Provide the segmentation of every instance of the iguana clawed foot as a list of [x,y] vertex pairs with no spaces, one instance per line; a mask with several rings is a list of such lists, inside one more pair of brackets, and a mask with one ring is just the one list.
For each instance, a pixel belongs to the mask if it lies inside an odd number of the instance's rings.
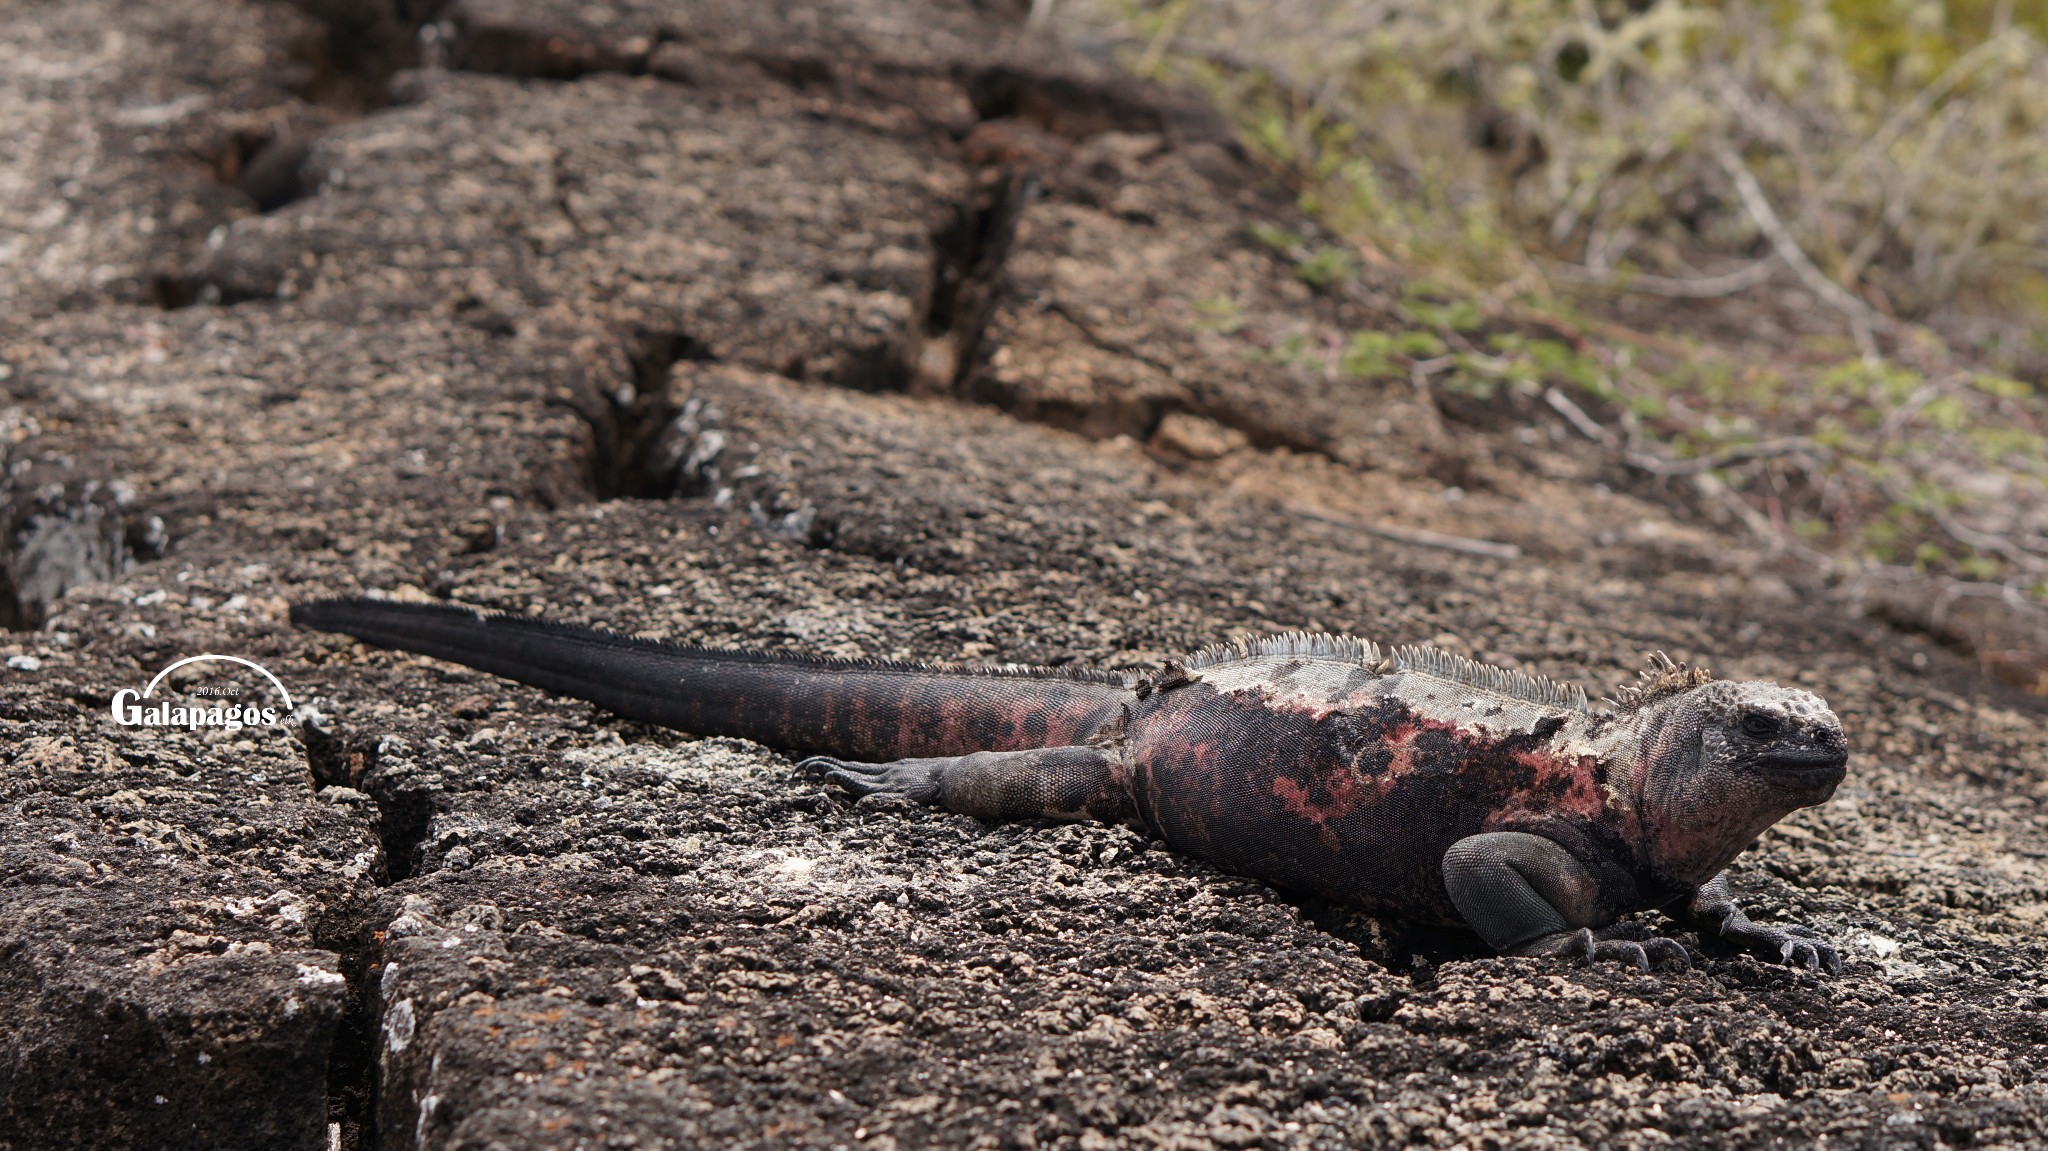
[[896,795],[976,818],[999,821],[1033,818],[1071,819],[1081,817],[1116,823],[1130,818],[1129,794],[1117,772],[1117,756],[1102,747],[1083,745],[975,753],[954,757],[914,758],[885,763],[862,763],[820,756],[804,761],[803,768],[820,770],[856,796]]
[[[1599,930],[1583,929],[1546,937],[1523,948],[1522,954],[1581,958],[1587,962],[1618,960],[1646,972],[1667,965],[1688,969],[1693,965],[1688,950],[1676,940],[1656,935],[1640,924],[1629,922]],[[1829,943],[1804,937],[1804,928],[1783,930],[1758,926],[1737,913],[1713,933],[1766,960],[1773,960],[1817,974],[1840,975],[1841,967],[1839,952]]]
[[1723,923],[1718,932],[1720,937],[1766,959],[1775,959],[1789,966],[1800,967],[1813,974],[1840,975],[1842,964],[1838,950],[1826,942],[1802,937],[1803,928],[1779,929],[1757,925],[1738,915]]
[[1629,921],[1596,931],[1588,927],[1539,939],[1521,950],[1520,954],[1577,957],[1589,962],[1616,960],[1630,964],[1644,972],[1667,965],[1689,970],[1692,959],[1684,946],[1672,939],[1655,935],[1639,924]]
[[942,759],[907,759],[884,763],[861,763],[820,756],[807,759],[799,763],[799,770],[821,772],[857,797],[881,794],[901,795],[919,802],[930,803],[937,797],[940,785],[940,769],[950,760]]
[[1810,973],[1839,975],[1842,967],[1839,951],[1827,942],[1804,937],[1809,933],[1805,928],[1781,929],[1761,926],[1751,921],[1734,901],[1724,873],[1701,887],[1686,912],[1703,935],[1715,935],[1764,958],[1803,968]]

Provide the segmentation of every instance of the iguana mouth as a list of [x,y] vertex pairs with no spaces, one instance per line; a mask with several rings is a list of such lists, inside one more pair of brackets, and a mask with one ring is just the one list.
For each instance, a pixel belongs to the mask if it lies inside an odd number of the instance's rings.
[[1758,759],[1758,767],[1776,776],[1794,782],[1815,784],[1838,781],[1845,773],[1847,754],[1838,748],[1812,747],[1778,749]]

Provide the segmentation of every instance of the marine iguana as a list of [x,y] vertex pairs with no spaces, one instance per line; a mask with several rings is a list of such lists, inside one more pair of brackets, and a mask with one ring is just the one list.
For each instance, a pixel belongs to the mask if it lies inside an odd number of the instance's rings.
[[1725,682],[1656,654],[1642,679],[1595,710],[1581,688],[1430,649],[1303,632],[1212,646],[1138,676],[1034,667],[967,667],[817,659],[685,646],[446,604],[350,599],[294,605],[294,623],[466,665],[694,734],[737,736],[794,751],[831,753],[804,761],[857,795],[895,794],[989,821],[1041,818],[1124,822],[1229,872],[1411,921],[1467,925],[1500,953],[1688,964],[1684,946],[1619,918],[1650,908],[1772,959],[1837,974],[1840,956],[1827,943],[1751,922],[1732,900],[1723,868],[1764,829],[1795,809],[1826,802],[1845,775],[1847,744],[1838,718],[1815,694],[1766,682]]

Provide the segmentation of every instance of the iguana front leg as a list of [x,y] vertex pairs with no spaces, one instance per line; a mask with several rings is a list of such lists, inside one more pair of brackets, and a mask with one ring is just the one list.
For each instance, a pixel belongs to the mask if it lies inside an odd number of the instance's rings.
[[1824,970],[1831,975],[1838,975],[1842,968],[1838,951],[1826,942],[1804,938],[1792,931],[1756,925],[1734,902],[1724,871],[1698,889],[1679,916],[1704,935],[1716,935],[1756,954],[1794,966],[1802,966],[1815,975]]
[[1443,860],[1443,876],[1451,900],[1467,924],[1501,954],[1531,956],[1578,956],[1589,960],[1618,959],[1644,970],[1667,961],[1689,966],[1689,958],[1683,946],[1668,938],[1648,936],[1636,925],[1597,924],[1600,918],[1595,877],[1582,862],[1554,840],[1523,832],[1492,832],[1467,837],[1454,844]]
[[804,769],[820,769],[856,795],[897,794],[950,811],[992,821],[1040,818],[1125,822],[1134,816],[1117,753],[1088,745],[1003,752],[980,752],[958,757],[923,758],[873,764],[818,757],[804,761]]

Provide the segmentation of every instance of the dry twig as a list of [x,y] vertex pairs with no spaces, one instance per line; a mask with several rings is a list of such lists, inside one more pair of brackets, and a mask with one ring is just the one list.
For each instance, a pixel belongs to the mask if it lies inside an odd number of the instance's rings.
[[1731,147],[1721,143],[1715,149],[1715,156],[1732,180],[1747,213],[1785,263],[1812,292],[1842,313],[1849,322],[1860,351],[1866,359],[1874,361],[1878,356],[1873,331],[1889,324],[1866,304],[1823,273],[1806,254],[1775,212],[1753,173]]
[[1613,433],[1594,419],[1559,389],[1553,386],[1545,390],[1545,401],[1576,428],[1581,434],[1594,441],[1614,446],[1619,442]]
[[1639,470],[1666,477],[1694,475],[1720,470],[1741,463],[1791,455],[1813,455],[1827,450],[1806,437],[1787,437],[1751,444],[1737,445],[1709,455],[1679,459],[1664,457],[1637,450],[1625,453],[1625,462]]
[[2005,536],[1979,531],[1962,523],[1943,509],[1914,499],[1894,481],[1879,481],[1878,486],[1880,491],[1893,502],[1913,509],[1923,515],[1954,541],[1979,552],[1997,555],[2007,560],[2023,571],[2033,574],[2048,572],[2048,559],[2021,546]]
[[1619,277],[1610,272],[1602,274],[1591,268],[1567,264],[1552,265],[1551,271],[1568,280],[1671,298],[1708,299],[1738,294],[1767,282],[1780,266],[1780,259],[1775,254],[1727,273],[1701,277],[1669,277],[1640,273]]
[[1353,530],[1399,543],[1511,561],[1520,557],[1521,549],[1515,544],[1452,535],[1433,531],[1371,522],[1290,501],[1280,504],[1284,512],[1298,517]]

